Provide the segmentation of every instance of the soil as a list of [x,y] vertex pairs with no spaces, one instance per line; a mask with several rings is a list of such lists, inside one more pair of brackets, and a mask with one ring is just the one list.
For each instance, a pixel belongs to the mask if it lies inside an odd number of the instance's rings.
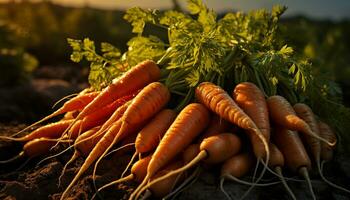
[[[72,152],[68,152],[61,155],[38,164],[42,159],[55,154],[63,150],[66,146],[60,145],[48,154],[43,156],[31,159],[23,166],[19,170],[18,168],[26,162],[29,158],[24,158],[12,163],[2,164],[0,170],[0,199],[13,200],[35,200],[48,199],[55,200],[59,199],[61,194],[64,189],[70,182],[84,159],[79,159],[68,167],[61,180],[60,186],[58,186],[58,179],[66,162],[67,162],[72,154]],[[202,169],[200,174],[197,178],[194,183],[185,188],[182,192],[176,195],[175,199],[196,200],[215,199],[222,200],[227,199],[220,190],[218,177],[219,167],[215,167],[208,169]],[[95,182],[96,186],[99,187],[119,177],[130,159],[132,152],[132,147],[115,153],[107,157],[99,165]],[[325,165],[325,176],[335,183],[349,188],[350,182],[350,158],[338,155],[336,160]],[[340,200],[350,199],[350,195],[339,191],[330,187],[318,178],[315,174],[311,174],[313,187],[318,199],[323,200],[335,199]],[[289,198],[281,184],[265,187],[255,187],[245,199],[251,200],[264,199],[287,199]],[[69,199],[90,199],[95,192],[91,168],[85,175],[73,188],[69,194]],[[100,193],[100,199],[127,199],[137,184],[133,182],[127,182],[106,189]],[[15,142],[0,141],[0,160],[5,160],[17,154],[22,149],[21,145]],[[230,195],[232,199],[239,199],[249,187],[230,181],[225,181],[224,188]],[[298,199],[311,199],[309,191],[305,182],[299,182],[289,181],[288,183]],[[0,135],[10,135],[25,127],[23,124],[0,124]],[[278,179],[268,175],[263,178],[278,181]],[[289,177],[294,175],[286,173]],[[247,176],[244,180],[250,180]]]

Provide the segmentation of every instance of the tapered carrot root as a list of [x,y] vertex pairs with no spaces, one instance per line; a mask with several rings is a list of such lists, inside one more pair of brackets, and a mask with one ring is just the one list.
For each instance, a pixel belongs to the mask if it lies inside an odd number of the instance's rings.
[[0,139],[13,140],[11,141],[26,142],[35,139],[43,137],[48,138],[59,138],[64,131],[70,124],[74,120],[66,120],[62,121],[59,121],[54,123],[48,124],[37,129],[33,131],[29,134],[19,138],[15,138],[4,136],[0,136]]
[[153,116],[159,111],[166,105],[170,98],[170,94],[167,88],[161,83],[156,82],[148,85],[134,98],[132,102],[129,106],[120,120],[115,124],[117,125],[111,127],[108,131],[98,143],[86,159],[84,163],[70,184],[63,193],[61,197],[61,200],[65,199],[65,196],[70,189],[80,177],[89,167],[97,158],[99,158],[95,164],[94,173],[98,163],[112,146],[132,132],[134,128],[139,128],[140,124],[144,124],[147,120]]
[[102,107],[110,103],[119,98],[138,90],[155,81],[158,81],[160,77],[160,69],[153,61],[147,60],[140,63],[127,72],[119,78],[114,80],[111,84],[107,87],[89,104],[84,108],[78,116],[77,119],[80,119],[84,117]]
[[184,166],[178,169],[172,171],[163,176],[160,177],[153,180],[140,190],[141,192],[152,185],[163,180],[187,170],[199,162],[203,160],[203,162],[210,164],[216,164],[224,161],[234,155],[240,150],[241,146],[241,142],[239,138],[235,135],[230,133],[224,133],[209,137],[203,140],[200,145],[200,151],[198,155],[190,162]]
[[330,143],[325,139],[319,136],[311,130],[310,126],[303,120],[298,117],[290,104],[285,98],[281,96],[276,95],[268,98],[267,100],[270,116],[271,118],[275,123],[294,131],[299,131],[303,133],[311,136],[331,146],[335,146],[335,143]]
[[193,103],[188,105],[180,112],[163,137],[155,152],[149,165],[147,171],[147,175],[143,181],[135,191],[131,194],[130,199],[133,199],[140,189],[146,184],[149,179],[153,177],[158,170],[164,166],[173,158],[180,153],[182,149],[187,147],[205,128],[209,121],[209,111],[202,105],[197,103]]
[[[53,139],[47,138],[41,137],[43,138],[37,138],[30,141],[26,143],[23,147],[23,149],[19,154],[12,158],[4,161],[0,161],[0,164],[4,164],[12,162],[19,159],[23,157],[27,157],[32,158],[48,153],[51,147],[58,141],[57,139]],[[71,142],[71,140],[64,140],[61,142]]]
[[[232,94],[234,100],[238,105],[252,120],[256,125],[259,130],[260,130],[266,141],[270,141],[270,128],[269,115],[266,101],[263,93],[255,84],[248,82],[244,82],[237,85],[236,86]],[[255,154],[258,158],[265,158],[265,154],[264,145],[260,139],[256,134],[247,132],[249,136],[252,144],[253,150]]]
[[95,98],[99,93],[100,92],[92,92],[90,93],[82,94],[75,97],[64,103],[64,105],[60,108],[51,114],[25,128],[18,132],[11,136],[13,137],[47,120],[52,118],[70,111],[73,111],[78,110],[83,108]]

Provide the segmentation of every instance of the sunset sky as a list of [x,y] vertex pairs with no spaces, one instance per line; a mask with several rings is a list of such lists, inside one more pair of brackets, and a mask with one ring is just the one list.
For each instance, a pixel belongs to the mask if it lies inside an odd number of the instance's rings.
[[[350,19],[350,0],[204,0],[210,8],[212,8],[217,11],[231,10],[233,9],[246,11],[259,8],[271,8],[275,4],[279,4],[286,5],[288,8],[286,15],[304,14],[310,17],[319,18],[329,18],[338,20],[345,18]],[[171,0],[51,0],[54,2],[71,6],[77,6],[90,5],[88,6],[108,9],[125,9],[136,6],[147,8],[170,8],[172,4]],[[183,5],[185,4],[186,0],[178,0]],[[0,2],[9,1],[7,0],[0,0]]]

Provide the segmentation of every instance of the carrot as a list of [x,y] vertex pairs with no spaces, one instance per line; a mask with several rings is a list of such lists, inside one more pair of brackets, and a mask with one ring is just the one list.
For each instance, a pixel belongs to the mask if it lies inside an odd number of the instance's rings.
[[[221,117],[234,124],[235,124],[244,129],[250,131],[258,136],[265,147],[266,159],[268,163],[269,152],[268,144],[264,136],[256,125],[253,121],[229,96],[223,89],[217,86],[212,83],[206,82],[202,82],[196,89],[196,97],[199,101],[205,105]],[[258,153],[255,155],[258,157],[264,153]]]
[[150,83],[157,81],[160,77],[160,70],[158,66],[154,62],[150,60],[145,61],[138,64],[130,70],[118,78],[113,80],[111,84],[103,90],[100,93],[94,100],[85,107],[77,117],[78,120],[84,117],[102,107],[110,103],[119,98],[129,94],[144,87]]
[[[269,115],[266,101],[263,93],[255,84],[248,82],[244,82],[237,85],[236,86],[232,94],[234,100],[238,105],[253,121],[259,129],[267,142],[270,138],[270,128]],[[256,134],[251,134],[249,131],[248,133],[255,155],[259,158],[265,158],[265,154],[264,145],[260,139]]]
[[[0,164],[10,163],[23,157],[27,157],[32,158],[48,153],[50,149],[57,141],[57,139],[53,139],[47,138],[41,137],[43,138],[36,138],[27,142],[23,147],[23,149],[19,154],[14,157],[4,161],[0,161]],[[64,140],[66,141],[61,141],[64,142],[72,142],[69,140]]]
[[75,111],[83,108],[95,98],[99,93],[100,92],[92,92],[88,93],[80,94],[79,95],[71,99],[63,104],[63,106],[51,114],[36,122],[30,125],[18,132],[11,136],[13,137],[27,130],[32,127],[37,125],[51,118],[65,113],[71,111]]
[[142,181],[145,177],[147,173],[147,167],[151,159],[151,155],[148,156],[143,158],[134,163],[131,169],[131,171],[130,175],[127,176],[114,181],[104,185],[105,186],[100,187],[96,193],[91,199],[95,199],[94,198],[98,192],[100,192],[104,189],[111,186],[119,183],[133,180],[137,182],[142,182]]
[[129,105],[121,119],[113,126],[108,130],[91,152],[72,181],[68,186],[61,196],[61,200],[65,199],[65,196],[69,190],[81,176],[97,158],[99,158],[95,166],[94,172],[95,171],[97,164],[103,157],[112,146],[119,141],[124,138],[133,131],[132,129],[138,128],[143,123],[154,115],[166,105],[170,98],[170,94],[167,88],[162,84],[158,82],[155,82],[148,85],[133,99],[131,104]]
[[237,154],[241,147],[241,142],[239,138],[235,135],[231,133],[222,133],[217,135],[209,137],[203,140],[200,145],[200,151],[195,158],[184,166],[178,169],[172,171],[165,175],[153,180],[149,183],[142,189],[140,191],[144,190],[144,188],[147,188],[156,183],[169,177],[185,171],[195,165],[199,162],[203,160],[203,162],[210,164],[216,164],[224,161],[236,154]]
[[284,157],[287,167],[293,171],[297,172],[303,176],[307,182],[313,199],[316,199],[315,195],[313,191],[311,183],[308,172],[311,168],[311,161],[297,132],[291,130],[285,129],[287,128],[277,126],[273,136],[274,141],[278,148],[282,153]]
[[311,130],[310,126],[303,120],[298,117],[290,104],[285,98],[281,96],[276,95],[268,98],[267,101],[271,119],[277,124],[291,130],[295,131],[299,131],[307,135],[309,135],[318,139],[332,146],[334,145],[323,138],[319,136]]
[[204,139],[211,136],[221,133],[227,132],[230,127],[230,123],[224,119],[220,118],[218,115],[214,114],[213,113],[213,117],[211,119],[210,123],[203,134],[200,135],[198,141],[200,142]]
[[197,103],[193,103],[188,105],[180,112],[163,137],[153,155],[149,165],[147,169],[147,175],[144,180],[129,198],[132,199],[147,181],[154,176],[157,171],[168,163],[172,159],[178,154],[180,153],[182,149],[188,146],[200,133],[205,128],[209,121],[209,113],[207,109],[202,105]]
[[122,177],[127,170],[134,159],[138,154],[150,152],[156,148],[159,142],[171,124],[174,120],[176,116],[176,112],[170,109],[164,109],[157,114],[138,134],[135,141],[135,152],[126,168],[122,174]]
[[19,138],[15,138],[4,136],[0,136],[1,139],[5,139],[14,141],[25,142],[35,139],[43,137],[48,138],[59,138],[64,131],[73,121],[74,120],[62,120],[64,121],[60,121],[53,123],[48,124],[37,129],[33,131],[29,134]]

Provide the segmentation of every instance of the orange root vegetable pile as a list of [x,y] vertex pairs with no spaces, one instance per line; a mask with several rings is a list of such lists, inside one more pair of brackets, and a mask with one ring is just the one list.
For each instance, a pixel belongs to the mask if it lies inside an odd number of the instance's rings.
[[[322,163],[332,161],[337,137],[330,127],[319,119],[306,104],[300,103],[293,106],[282,96],[265,97],[264,93],[254,83],[244,82],[236,85],[233,91],[226,91],[212,82],[203,82],[194,87],[195,98],[177,113],[171,104],[173,97],[167,86],[160,82],[160,69],[153,61],[147,60],[135,66],[100,92],[81,93],[67,102],[52,114],[23,130],[25,132],[39,123],[54,116],[65,115],[62,120],[44,125],[21,137],[0,137],[1,140],[9,140],[24,143],[23,151],[16,157],[0,162],[1,165],[11,162],[19,157],[35,157],[47,154],[56,143],[69,143],[75,151],[72,157],[66,164],[60,178],[64,175],[67,165],[80,156],[86,159],[61,196],[62,200],[68,198],[71,190],[80,178],[95,163],[94,174],[98,164],[113,147],[120,147],[126,143],[135,147],[135,151],[121,178],[99,188],[98,192],[111,185],[126,181],[136,181],[139,185],[131,194],[130,199],[138,199],[143,193],[145,198],[149,196],[161,198],[171,193],[195,166],[221,166],[220,178],[220,189],[230,199],[230,195],[224,190],[224,180],[231,180],[252,186],[267,186],[273,184],[283,184],[292,199],[296,199],[281,171],[289,170],[304,177],[308,185],[312,196],[314,197],[309,173],[315,162],[319,175],[330,185],[345,192],[350,192],[346,189],[330,182],[322,175]],[[241,179],[253,170],[255,161],[265,164],[260,177],[252,181],[245,181]],[[260,183],[267,168],[281,180],[276,183]],[[238,132],[243,134],[231,133],[232,127]],[[133,162],[138,155],[138,161]],[[128,174],[129,166],[132,166]]]

